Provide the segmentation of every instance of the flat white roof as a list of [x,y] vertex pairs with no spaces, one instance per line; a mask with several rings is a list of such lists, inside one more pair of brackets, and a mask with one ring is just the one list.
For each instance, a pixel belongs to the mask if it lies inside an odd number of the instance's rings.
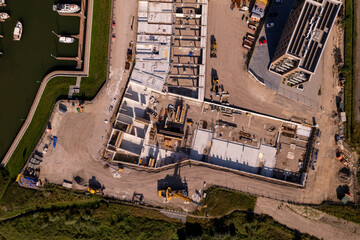
[[191,152],[190,154],[192,158],[196,160],[200,160],[202,159],[202,155],[210,142],[211,143],[213,135],[214,134],[210,131],[201,129],[196,129],[194,133],[195,136]]
[[149,87],[153,89],[158,91],[162,91],[163,86],[166,80],[167,75],[169,70],[169,64],[165,62],[153,61],[148,60],[150,61],[137,62],[132,72],[130,80],[147,87]]
[[172,22],[172,3],[165,3],[153,2],[149,2],[148,7],[148,22],[151,23],[166,23],[171,24]]
[[172,33],[172,25],[156,24],[150,24],[146,22],[138,22],[138,33],[143,34],[156,34],[171,35]]
[[276,161],[276,148],[265,145],[260,145],[260,148],[256,148],[241,144],[220,139],[212,139],[213,133],[207,130],[197,129],[195,132],[195,136],[193,146],[190,155],[196,160],[201,160],[205,149],[210,147],[210,152],[208,154],[208,161],[210,163],[230,168],[244,171],[252,173],[258,173],[260,164],[263,167],[260,174],[265,176],[272,177]]
[[255,148],[241,144],[240,144],[219,139],[213,139],[211,150],[209,156],[209,162],[214,164],[249,172],[253,173],[257,173],[261,164],[263,166],[262,170],[260,174],[265,176],[272,177],[276,161],[276,148],[271,147],[266,145],[260,145],[260,148]]

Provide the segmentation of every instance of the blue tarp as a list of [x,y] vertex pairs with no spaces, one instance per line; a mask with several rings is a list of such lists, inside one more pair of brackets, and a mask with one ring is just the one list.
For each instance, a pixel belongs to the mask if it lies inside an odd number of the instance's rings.
[[55,136],[53,136],[53,146],[55,149],[57,141],[57,137]]
[[35,180],[29,177],[25,177],[21,180],[20,184],[25,186],[34,187],[35,187],[38,181],[39,180]]

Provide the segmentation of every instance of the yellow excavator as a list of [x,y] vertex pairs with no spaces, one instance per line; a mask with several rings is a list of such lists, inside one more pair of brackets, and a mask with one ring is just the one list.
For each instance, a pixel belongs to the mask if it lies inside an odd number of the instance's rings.
[[97,189],[93,187],[88,187],[88,192],[92,194],[99,193],[101,192],[100,189]]
[[219,79],[217,75],[214,75],[212,78],[212,87],[211,91],[215,93],[217,96],[219,93]]
[[188,197],[184,196],[181,192],[182,191],[176,191],[171,189],[171,187],[169,187],[165,190],[159,190],[158,193],[159,197],[165,197],[168,202],[173,198],[179,198],[189,203],[190,202],[195,204],[198,205],[199,210],[200,210],[207,207],[207,205],[204,205],[199,203],[192,200]]

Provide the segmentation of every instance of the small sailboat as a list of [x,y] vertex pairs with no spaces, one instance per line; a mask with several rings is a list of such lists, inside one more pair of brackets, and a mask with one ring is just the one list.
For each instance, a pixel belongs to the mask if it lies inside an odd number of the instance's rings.
[[60,36],[59,38],[59,42],[62,43],[68,43],[66,44],[73,43],[75,40],[75,38],[71,37],[64,36]]
[[14,29],[13,37],[14,41],[20,41],[22,36],[23,26],[21,22],[19,21],[18,21]]
[[10,17],[8,13],[4,12],[1,12],[0,15],[0,20],[3,21],[9,18]]
[[80,7],[78,5],[74,4],[56,4],[58,5],[53,5],[53,10],[58,12],[59,13],[75,13],[79,11],[80,11]]

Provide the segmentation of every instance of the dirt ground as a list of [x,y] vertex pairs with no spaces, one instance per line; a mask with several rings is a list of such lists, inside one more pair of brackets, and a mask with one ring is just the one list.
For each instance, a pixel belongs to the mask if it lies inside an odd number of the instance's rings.
[[[334,137],[335,129],[334,120],[330,117],[332,112],[335,108],[334,79],[331,71],[324,71],[322,103],[323,112],[319,112],[296,101],[280,96],[256,82],[242,67],[243,53],[240,44],[241,30],[231,31],[231,27],[235,29],[241,15],[237,12],[230,12],[228,1],[209,1],[209,23],[209,35],[214,34],[218,41],[218,59],[211,59],[207,71],[211,70],[211,66],[218,69],[219,77],[229,81],[228,86],[224,83],[225,88],[232,92],[230,103],[245,108],[283,118],[305,118],[311,122],[314,115],[322,133],[320,140],[318,164],[315,171],[310,170],[307,181],[306,190],[267,182],[238,175],[233,173],[196,166],[185,166],[180,169],[180,176],[187,181],[190,196],[203,189],[205,180],[207,188],[211,185],[219,185],[245,192],[280,200],[310,203],[319,203],[324,200],[336,200],[336,187],[341,183],[335,175],[341,166],[334,157],[335,146]],[[63,115],[59,115],[59,122],[53,126],[53,134],[58,137],[57,146],[54,150],[51,146],[44,158],[41,168],[40,178],[61,185],[64,179],[73,181],[73,187],[77,189],[88,189],[82,184],[77,184],[74,178],[78,176],[87,184],[91,181],[98,182],[105,187],[104,191],[105,195],[132,201],[133,193],[139,193],[143,195],[145,203],[153,205],[174,207],[189,210],[195,208],[190,204],[186,204],[181,200],[175,199],[170,203],[163,203],[163,199],[157,196],[157,182],[167,176],[173,176],[174,168],[161,172],[155,173],[144,170],[125,167],[124,171],[119,172],[115,169],[104,167],[105,163],[101,160],[101,154],[108,140],[111,129],[111,124],[104,121],[111,118],[116,108],[110,114],[109,109],[111,104],[115,105],[119,100],[121,91],[125,85],[129,72],[124,70],[126,50],[130,41],[135,39],[135,32],[130,29],[132,17],[137,15],[137,1],[115,1],[114,15],[116,20],[116,39],[111,48],[110,71],[110,79],[91,105],[86,103],[83,114],[71,111]],[[334,30],[330,37],[320,64],[324,64],[324,69],[332,65],[333,57],[331,56],[334,42]],[[224,21],[228,21],[228,27],[224,27]],[[230,64],[231,61],[236,61],[236,64]],[[234,18],[232,14],[239,15]]]
[[[314,194],[319,194],[323,192],[325,200],[336,200],[336,188],[341,185],[348,184],[341,181],[338,177],[338,171],[343,167],[335,157],[336,145],[334,136],[338,129],[337,123],[339,119],[331,117],[332,112],[336,110],[336,96],[340,89],[337,85],[337,75],[333,68],[334,63],[333,50],[335,46],[341,44],[340,36],[338,33],[338,27],[336,24],[331,33],[319,64],[322,65],[323,73],[323,77],[321,85],[322,89],[321,106],[322,111],[317,114],[316,120],[321,130],[320,145],[316,147],[319,149],[318,163],[315,171],[310,171],[307,182],[307,188],[308,190],[306,196],[310,196]],[[353,191],[353,184],[350,184],[351,193]]]
[[[304,118],[309,121],[315,113],[315,109],[309,107],[299,102],[282,96],[258,83],[248,72],[245,65],[245,57],[247,52],[242,46],[242,40],[247,32],[254,34],[247,26],[245,18],[242,20],[243,13],[236,9],[232,12],[229,6],[229,1],[213,0],[209,0],[208,15],[207,36],[209,40],[207,43],[207,54],[205,88],[205,98],[210,100],[211,77],[212,69],[216,70],[219,79],[219,83],[224,85],[224,90],[230,92],[229,101],[230,104],[254,111],[279,117],[289,119],[293,117]],[[210,58],[210,38],[213,34],[217,42],[217,58]],[[248,12],[244,15],[248,16]]]
[[298,206],[274,200],[263,198],[258,198],[254,211],[259,214],[267,214],[273,217],[277,221],[293,229],[296,229],[301,232],[310,234],[320,239],[330,240],[334,239],[359,239],[360,227],[358,224],[353,223],[343,220],[337,218],[308,207]]
[[[298,121],[304,119],[310,124],[314,116],[322,132],[320,141],[318,162],[315,171],[310,170],[308,177],[306,190],[304,197],[310,199],[336,200],[336,188],[344,183],[337,178],[337,172],[343,167],[335,158],[335,152],[336,148],[334,136],[337,130],[335,119],[331,117],[332,112],[336,110],[336,104],[335,100],[336,94],[341,90],[337,87],[336,74],[332,71],[334,62],[333,51],[335,45],[339,46],[342,50],[341,39],[336,26],[334,26],[318,66],[318,71],[322,71],[322,73],[316,73],[323,76],[320,83],[322,88],[321,105],[321,111],[307,106],[299,102],[280,95],[260,84],[248,73],[245,67],[245,58],[246,50],[241,47],[241,40],[248,30],[245,19],[242,20],[243,13],[237,10],[233,12],[229,9],[229,5],[227,1],[210,1],[208,13],[208,39],[211,35],[215,36],[217,43],[217,58],[207,58],[206,81],[206,85],[205,94],[206,98],[210,98],[211,76],[211,72],[213,68],[217,71],[221,84],[224,84],[224,89],[230,93],[229,102],[234,105],[262,113],[289,119],[291,118]],[[208,41],[208,56],[210,53],[210,41]]]

